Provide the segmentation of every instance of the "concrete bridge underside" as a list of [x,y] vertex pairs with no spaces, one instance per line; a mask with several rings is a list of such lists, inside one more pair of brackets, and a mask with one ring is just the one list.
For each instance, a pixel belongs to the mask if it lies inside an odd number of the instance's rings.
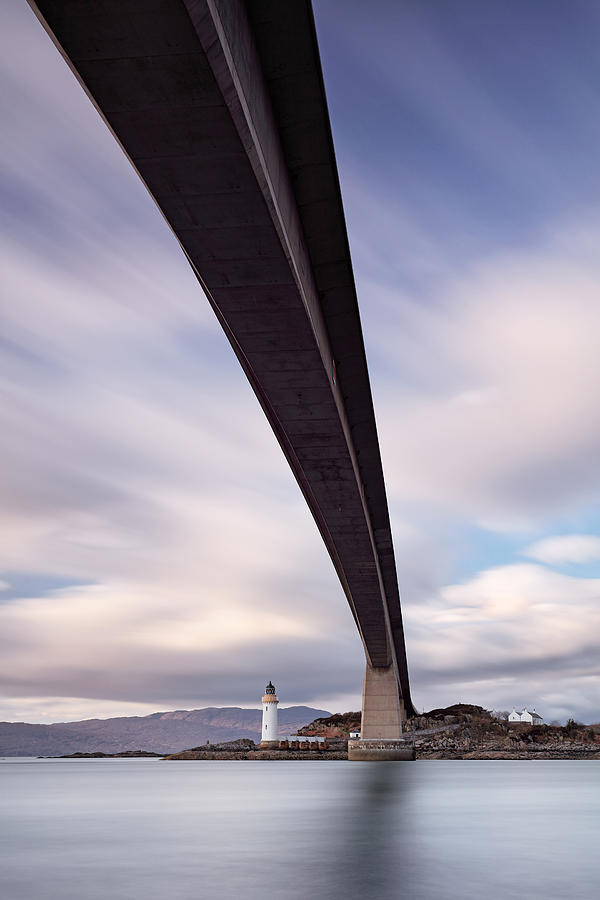
[[399,737],[402,719],[412,712],[401,612],[386,495],[364,346],[311,6],[306,0],[40,0],[32,7],[129,158],[172,229],[197,276],[261,404],[311,510],[340,579],[364,644],[367,664],[363,697],[363,737]]

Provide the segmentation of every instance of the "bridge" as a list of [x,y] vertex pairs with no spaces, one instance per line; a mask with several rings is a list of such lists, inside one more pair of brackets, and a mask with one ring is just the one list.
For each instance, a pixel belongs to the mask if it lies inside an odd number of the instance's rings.
[[363,739],[398,739],[405,717],[413,714],[393,545],[372,398],[312,9],[309,0],[41,0],[30,4],[133,165],[177,238],[245,372],[297,480],[333,562],[363,642],[366,659],[362,716]]

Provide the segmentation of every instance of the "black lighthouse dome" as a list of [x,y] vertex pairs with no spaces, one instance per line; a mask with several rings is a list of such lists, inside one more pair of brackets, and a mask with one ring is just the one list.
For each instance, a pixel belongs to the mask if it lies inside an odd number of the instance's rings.
[[265,693],[267,695],[275,695],[276,691],[274,686],[270,680],[269,683],[266,688]]

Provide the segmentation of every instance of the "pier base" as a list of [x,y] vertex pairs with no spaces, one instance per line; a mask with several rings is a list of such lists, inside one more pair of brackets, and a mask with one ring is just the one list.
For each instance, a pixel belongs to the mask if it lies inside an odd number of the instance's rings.
[[383,667],[373,667],[367,662],[364,681],[362,703],[361,730],[361,738],[357,740],[350,740],[348,744],[348,759],[355,761],[388,761],[411,760],[415,758],[414,745],[402,737],[402,724],[406,717],[396,672],[393,666]]
[[406,761],[415,759],[415,749],[413,744],[403,739],[396,740],[392,739],[379,739],[350,740],[348,744],[348,760],[353,761]]

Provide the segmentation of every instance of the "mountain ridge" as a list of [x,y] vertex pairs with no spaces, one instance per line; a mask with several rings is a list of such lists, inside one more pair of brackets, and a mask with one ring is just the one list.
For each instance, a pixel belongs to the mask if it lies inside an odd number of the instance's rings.
[[[241,738],[260,740],[262,709],[246,709],[239,707],[209,707],[201,709],[161,711],[143,716],[126,716],[44,724],[20,722],[0,722],[0,756],[47,756],[91,752],[114,753],[140,749],[165,754],[178,752],[186,747]],[[318,716],[329,715],[327,711],[304,706],[296,706],[279,709],[279,729],[282,734],[293,732]]]

